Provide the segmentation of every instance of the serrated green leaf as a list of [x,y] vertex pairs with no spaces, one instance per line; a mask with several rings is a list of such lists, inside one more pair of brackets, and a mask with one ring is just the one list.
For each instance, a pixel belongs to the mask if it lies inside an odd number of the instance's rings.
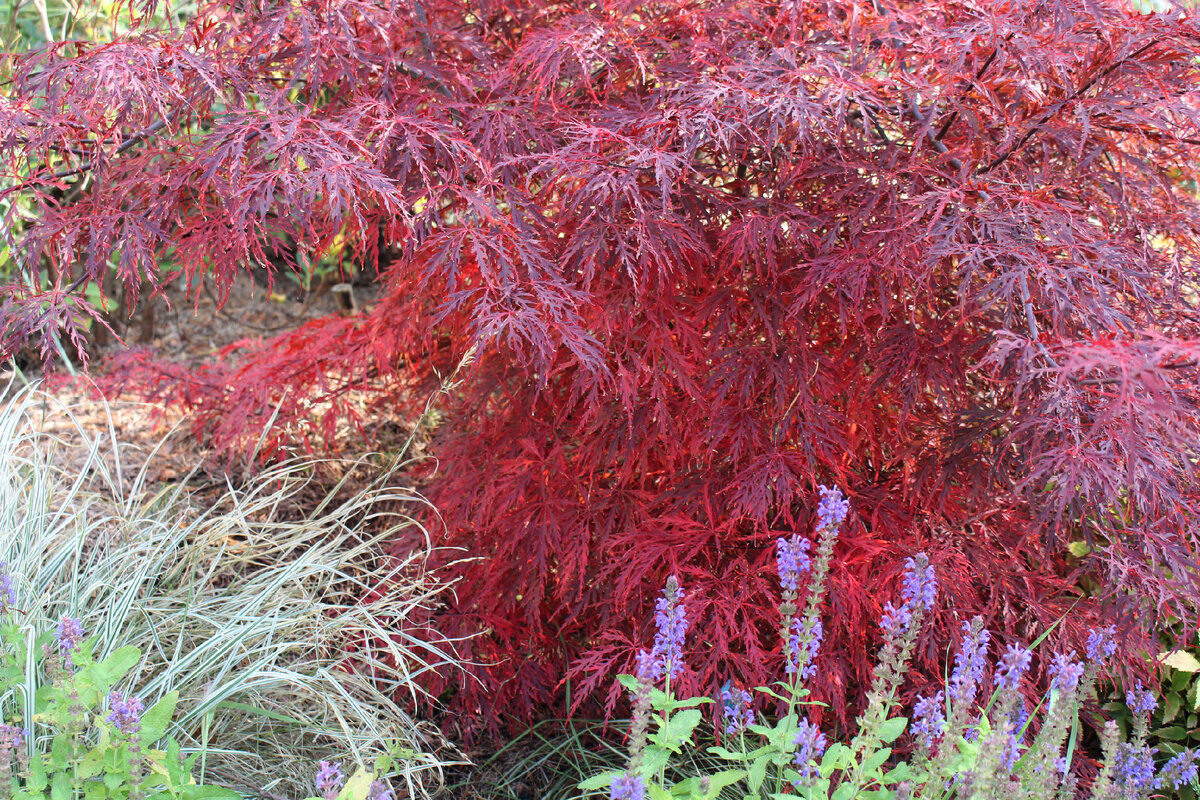
[[687,709],[673,715],[669,718],[665,729],[661,731],[664,738],[673,743],[682,743],[689,740],[693,731],[702,719],[702,713],[697,709]]
[[725,788],[734,785],[743,779],[746,775],[745,770],[724,770],[711,775],[709,779],[709,791],[704,795],[704,800],[715,800]]
[[588,791],[598,790],[610,787],[613,781],[626,774],[622,771],[613,770],[604,772],[594,776],[578,784],[577,788]]
[[105,692],[120,681],[141,660],[141,652],[136,646],[126,646],[117,649],[101,662],[94,666],[98,681],[102,684],[100,691]]
[[655,776],[665,768],[669,761],[670,755],[670,751],[652,744],[645,749],[643,757],[642,776],[648,778]]
[[179,697],[178,691],[172,691],[162,696],[158,702],[142,715],[141,737],[143,742],[152,743],[162,738],[172,719]]
[[892,751],[891,748],[882,748],[864,759],[862,768],[865,773],[874,773],[890,756]]
[[896,717],[887,720],[880,726],[878,737],[882,743],[889,744],[896,740],[905,729],[909,720],[904,717]]
[[752,792],[756,794],[759,792],[765,779],[766,769],[768,762],[766,758],[756,760],[750,764],[747,773],[747,782]]

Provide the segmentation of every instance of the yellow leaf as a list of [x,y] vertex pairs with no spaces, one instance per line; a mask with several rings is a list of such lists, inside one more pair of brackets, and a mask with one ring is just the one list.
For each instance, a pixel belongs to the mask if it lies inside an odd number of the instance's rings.
[[1161,654],[1158,658],[1160,662],[1175,669],[1186,672],[1196,672],[1200,671],[1200,660],[1190,653],[1184,650],[1176,650]]

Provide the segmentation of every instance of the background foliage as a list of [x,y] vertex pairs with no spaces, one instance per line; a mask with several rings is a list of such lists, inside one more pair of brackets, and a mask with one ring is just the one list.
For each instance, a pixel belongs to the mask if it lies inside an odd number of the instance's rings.
[[[828,651],[854,654],[823,666],[817,696],[866,683],[881,593],[908,554],[927,549],[946,590],[916,662],[928,670],[945,651],[956,608],[1019,640],[1033,638],[1076,601],[1076,567],[1097,579],[1098,597],[1078,605],[1060,630],[1074,644],[1097,615],[1115,620],[1129,650],[1164,613],[1193,620],[1197,351],[1196,204],[1186,191],[1199,153],[1196,22],[1178,12],[1140,16],[1121,3],[1044,0],[979,6],[955,2],[781,3],[758,0],[606,0],[596,3],[320,0],[302,3],[208,2],[183,24],[135,26],[101,42],[52,43],[14,58],[0,114],[7,243],[22,269],[0,307],[4,351],[30,345],[52,355],[57,331],[82,347],[87,289],[113,268],[129,296],[162,290],[164,256],[194,288],[207,275],[223,290],[246,267],[304,270],[331,255],[379,277],[377,300],[365,313],[321,319],[287,335],[237,348],[198,371],[130,354],[112,365],[114,380],[197,408],[200,430],[227,451],[336,447],[373,408],[413,405],[461,363],[463,383],[447,399],[432,488],[447,542],[471,547],[448,630],[485,632],[469,655],[491,666],[486,684],[460,692],[463,709],[529,714],[556,695],[563,670],[573,666],[577,700],[596,696],[631,659],[648,590],[674,571],[705,600],[692,611],[709,645],[696,654],[684,693],[729,672],[761,683],[777,660],[767,568],[776,536],[811,524],[805,498],[819,481],[845,486],[856,511],[836,552]],[[1095,546],[1082,561],[1068,559],[1061,545],[1076,538]],[[158,10],[154,2],[126,6],[133,21]]]

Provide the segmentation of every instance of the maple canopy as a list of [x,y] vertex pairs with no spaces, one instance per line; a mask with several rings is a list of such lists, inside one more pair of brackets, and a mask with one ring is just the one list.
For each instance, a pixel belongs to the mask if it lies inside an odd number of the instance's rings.
[[1195,166],[1200,159],[1200,26],[1183,13],[1143,15],[1108,0],[968,2],[699,0],[544,2],[536,0],[247,0],[205,3],[184,25],[134,27],[111,42],[58,42],[10,58],[0,113],[3,212],[14,270],[0,308],[3,351],[84,344],[88,289],[112,269],[131,293],[157,292],[175,274],[225,288],[250,267],[303,270],[322,257],[377,274],[378,295],[363,314],[325,318],[192,369],[131,351],[107,367],[127,385],[195,407],[199,428],[225,451],[251,449],[274,414],[264,452],[339,445],[378,408],[423,408],[430,390],[454,373],[435,443],[438,539],[480,558],[455,563],[459,602],[439,621],[449,633],[487,631],[465,645],[488,677],[459,691],[461,707],[526,716],[561,699],[562,676],[570,674],[574,701],[618,698],[610,680],[647,641],[646,610],[668,573],[679,574],[697,641],[684,689],[714,687],[730,677],[752,686],[780,674],[775,537],[811,527],[818,484],[842,486],[854,507],[836,551],[817,697],[864,684],[880,613],[905,557],[927,550],[944,590],[917,661],[933,671],[970,613],[1020,642],[1033,639],[1073,606],[1054,638],[1077,644],[1097,618],[1116,621],[1132,653],[1158,621],[1195,621],[1199,332]]

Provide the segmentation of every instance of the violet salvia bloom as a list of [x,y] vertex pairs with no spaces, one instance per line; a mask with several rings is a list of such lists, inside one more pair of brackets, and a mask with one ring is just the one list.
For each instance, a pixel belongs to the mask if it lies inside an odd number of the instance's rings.
[[987,652],[990,639],[990,632],[981,626],[981,622],[971,623],[963,623],[964,638],[960,649],[955,658],[955,667],[949,682],[948,691],[952,707],[967,707],[972,703],[986,667]]
[[1087,639],[1086,652],[1088,661],[1097,665],[1102,664],[1114,655],[1116,651],[1116,643],[1114,639],[1115,631],[1115,626],[1110,625],[1099,630],[1090,631]]
[[64,616],[57,625],[55,635],[55,640],[60,651],[64,658],[69,658],[79,646],[84,637],[84,631],[80,619]]
[[1140,745],[1125,744],[1119,749],[1114,772],[1118,783],[1122,783],[1132,790],[1131,795],[1136,796],[1139,792],[1152,788],[1155,782],[1154,755],[1158,749]]
[[654,685],[662,674],[663,666],[661,659],[656,656],[654,652],[642,649],[636,656],[637,665],[635,674],[641,684]]
[[685,594],[674,576],[669,576],[663,596],[656,601],[656,612],[655,619],[657,631],[652,652],[660,662],[659,673],[671,679],[678,677],[684,668],[683,645],[688,625],[685,609],[682,603]]
[[912,624],[913,614],[910,604],[906,603],[897,608],[889,601],[885,606],[880,622],[880,627],[885,634],[892,637],[897,637]]
[[110,711],[106,718],[107,721],[124,734],[131,736],[135,735],[141,730],[141,717],[144,711],[143,703],[138,697],[125,697],[119,692],[114,691],[109,696]]
[[787,592],[798,592],[798,581],[800,574],[808,571],[811,565],[808,553],[810,545],[809,540],[793,535],[789,541],[782,538],[777,539],[777,569],[782,589]]
[[794,619],[792,623],[792,633],[788,640],[787,657],[785,668],[786,675],[792,676],[799,671],[801,679],[807,680],[815,674],[816,670],[815,659],[823,639],[823,625],[820,619],[815,621],[812,631],[805,638],[802,619]]
[[936,599],[937,591],[937,582],[934,568],[922,554],[917,554],[925,564],[924,570],[920,568],[914,558],[906,559],[902,595],[906,605],[916,603],[924,607],[926,611],[932,610]]
[[610,800],[644,800],[645,794],[645,787],[641,777],[627,774],[614,779],[610,788]]
[[812,783],[819,776],[818,762],[823,755],[827,745],[826,737],[818,728],[807,720],[800,720],[799,729],[794,741],[796,748],[793,764],[799,775],[798,780],[794,781],[795,788],[799,789]]
[[341,769],[340,762],[333,762],[321,761],[315,780],[315,787],[318,794],[326,800],[334,800],[341,791],[344,784],[345,779]]
[[931,749],[936,741],[943,735],[946,725],[944,710],[945,697],[943,692],[939,691],[933,696],[919,696],[918,700],[914,707],[914,722],[910,730],[913,735],[925,749]]
[[726,735],[736,735],[741,733],[756,720],[751,706],[752,698],[750,693],[741,688],[733,687],[731,681],[726,681],[720,692],[720,697],[722,705],[722,718],[725,724],[723,730]]
[[368,792],[367,800],[395,800],[394,795],[390,786],[385,780],[376,780],[372,782]]
[[1180,752],[1170,759],[1162,768],[1159,775],[1154,784],[1154,788],[1161,789],[1169,782],[1174,789],[1178,789],[1182,786],[1195,783],[1199,778],[1196,760],[1198,755],[1195,750],[1187,749]]
[[16,593],[13,584],[12,578],[8,571],[8,564],[4,561],[0,561],[0,614],[7,612],[11,606],[15,604],[16,600]]
[[1031,662],[1031,652],[1027,649],[1014,644],[1007,647],[1006,653],[1001,657],[994,680],[996,685],[1000,688],[1007,691],[1014,691],[1018,688],[1021,678],[1028,669]]
[[849,502],[843,498],[839,487],[835,486],[831,489],[819,484],[818,489],[821,496],[817,509],[818,523],[818,528],[838,528],[845,519],[849,510]]
[[1078,687],[1084,671],[1083,664],[1074,660],[1075,652],[1073,651],[1069,654],[1059,654],[1055,656],[1049,670],[1051,677],[1051,688],[1064,693],[1074,692]]
[[24,743],[25,738],[28,734],[27,730],[11,725],[4,724],[0,726],[0,749],[10,749],[14,750],[21,747]]
[[1127,706],[1135,713],[1139,714],[1152,712],[1157,706],[1157,702],[1150,690],[1144,689],[1141,681],[1138,681],[1134,689],[1127,692],[1126,697]]

